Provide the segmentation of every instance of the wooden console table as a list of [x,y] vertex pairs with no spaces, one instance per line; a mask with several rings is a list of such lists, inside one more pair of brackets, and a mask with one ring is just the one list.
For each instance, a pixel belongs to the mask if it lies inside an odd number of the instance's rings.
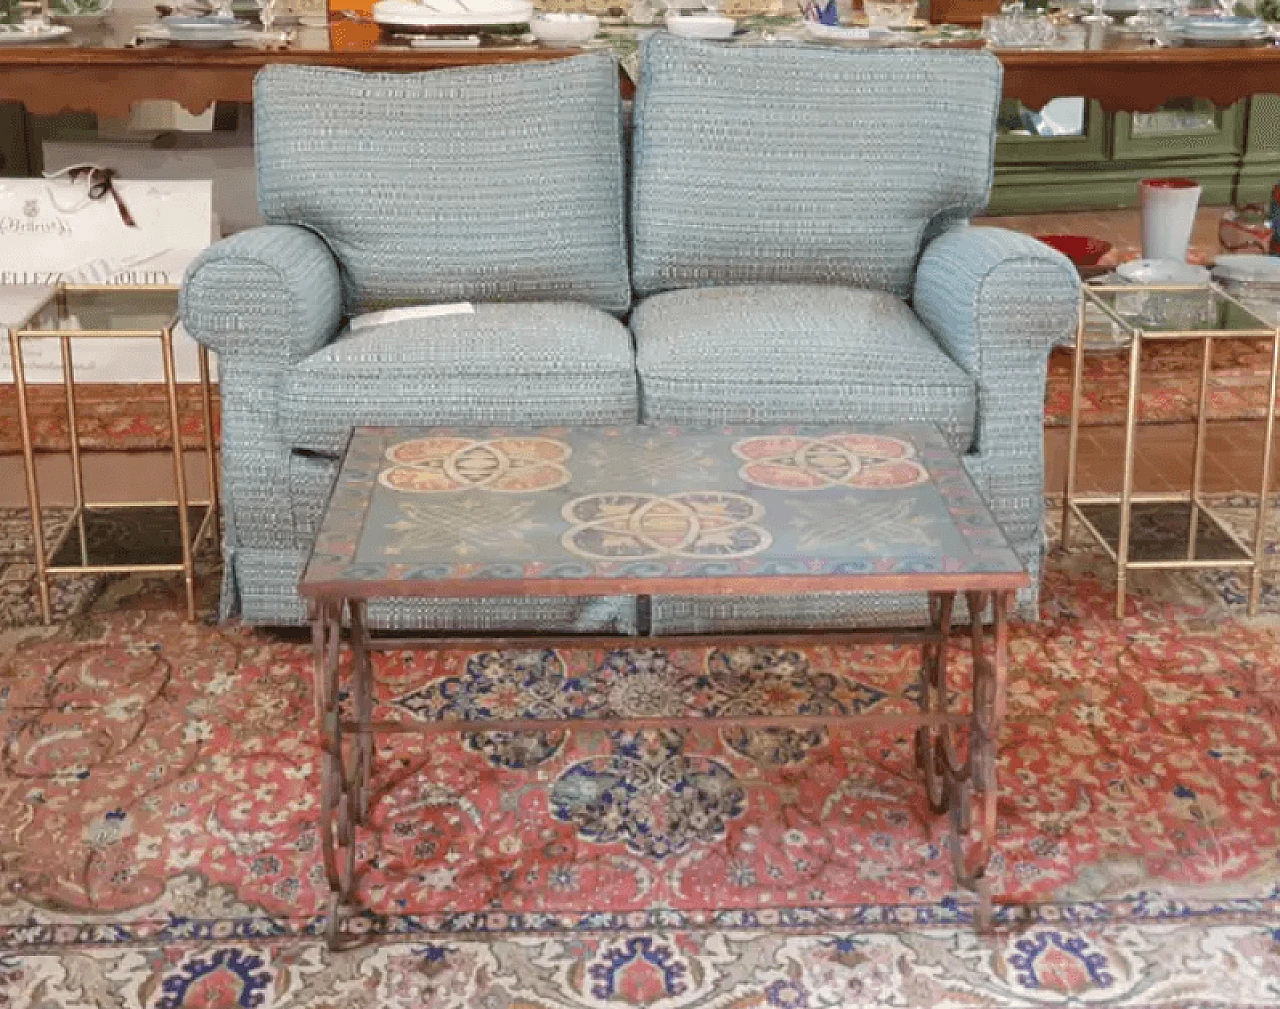
[[[21,102],[34,115],[81,111],[124,117],[134,102],[146,99],[170,99],[197,114],[216,102],[250,102],[253,76],[268,63],[311,64],[380,71],[417,71],[463,65],[559,58],[567,53],[524,44],[466,50],[423,50],[381,42],[375,26],[341,22],[325,27],[299,29],[297,40],[283,49],[212,49],[125,47],[140,23],[117,14],[105,29],[76,34],[70,42],[44,47],[0,47],[0,101]],[[1280,46],[1250,48],[1120,49],[1092,51],[1001,51],[1005,95],[1038,109],[1054,97],[1077,95],[1098,100],[1107,111],[1152,111],[1175,97],[1204,97],[1223,107],[1258,93],[1280,93]],[[623,78],[624,93],[631,91],[631,81]]]

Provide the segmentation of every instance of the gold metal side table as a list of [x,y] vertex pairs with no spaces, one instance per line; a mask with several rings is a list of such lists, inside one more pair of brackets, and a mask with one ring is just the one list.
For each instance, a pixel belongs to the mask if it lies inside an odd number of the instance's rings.
[[[1118,283],[1083,286],[1073,365],[1067,466],[1060,541],[1067,546],[1071,520],[1078,520],[1116,565],[1116,618],[1124,617],[1128,572],[1142,570],[1239,569],[1249,577],[1248,613],[1256,614],[1263,572],[1267,511],[1272,472],[1277,376],[1280,371],[1280,328],[1263,320],[1217,286],[1148,286]],[[1218,340],[1267,340],[1270,345],[1270,370],[1256,522],[1252,543],[1245,542],[1205,501],[1202,489],[1213,349]],[[1134,450],[1138,424],[1142,353],[1149,344],[1168,341],[1198,341],[1202,344],[1190,490],[1156,493],[1134,491]],[[1084,358],[1085,353],[1124,352],[1129,360],[1121,492],[1079,494],[1075,488]],[[1152,544],[1144,541],[1139,528],[1148,524],[1176,530],[1177,536]]]
[[[60,576],[124,573],[181,573],[184,579],[188,619],[196,618],[194,557],[204,538],[217,535],[217,472],[209,359],[206,348],[199,348],[198,359],[206,474],[208,493],[204,500],[190,500],[185,466],[173,336],[177,320],[178,288],[170,286],[135,287],[59,285],[19,322],[10,326],[8,336],[17,396],[27,495],[32,521],[34,552],[41,616],[45,623],[51,622],[50,580]],[[166,392],[175,497],[171,500],[151,501],[87,500],[77,416],[73,345],[79,339],[126,339],[158,340]],[[50,543],[44,538],[39,481],[32,433],[24,341],[57,339],[67,414],[74,509],[64,529]],[[132,520],[131,530],[144,522],[153,541],[146,544],[150,557],[134,557],[119,524],[123,512]]]

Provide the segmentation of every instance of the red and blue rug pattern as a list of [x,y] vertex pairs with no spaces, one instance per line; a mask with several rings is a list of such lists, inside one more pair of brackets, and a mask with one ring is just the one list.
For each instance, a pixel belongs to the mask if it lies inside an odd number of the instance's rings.
[[[721,728],[631,734],[582,727],[571,733],[385,738],[379,745],[370,828],[359,832],[359,912],[346,923],[344,952],[324,950],[326,890],[317,847],[317,763],[309,646],[301,637],[183,622],[168,585],[137,581],[100,593],[92,609],[52,630],[10,629],[0,640],[0,1006],[326,1006],[693,1007],[916,1005],[1280,1006],[1280,638],[1273,623],[1162,595],[1135,599],[1125,621],[1112,619],[1110,590],[1082,564],[1059,562],[1049,571],[1042,623],[1014,625],[1009,713],[1000,754],[1000,830],[994,870],[1000,932],[991,939],[971,933],[971,896],[953,889],[945,823],[928,813],[907,735]],[[436,716],[661,711],[690,703],[707,713],[904,711],[914,706],[916,656],[910,648],[830,647],[397,652],[378,656],[378,717],[411,722]]]

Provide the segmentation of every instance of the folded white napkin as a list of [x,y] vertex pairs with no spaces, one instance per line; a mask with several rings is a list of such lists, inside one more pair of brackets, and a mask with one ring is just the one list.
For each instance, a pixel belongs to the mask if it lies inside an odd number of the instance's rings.
[[474,313],[474,306],[467,302],[422,306],[414,306],[366,313],[352,318],[348,326],[352,332],[373,327],[412,319],[425,318]]

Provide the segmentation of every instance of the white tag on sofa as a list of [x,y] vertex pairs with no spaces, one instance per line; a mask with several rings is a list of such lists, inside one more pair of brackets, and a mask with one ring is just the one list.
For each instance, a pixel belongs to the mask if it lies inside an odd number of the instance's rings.
[[475,313],[474,306],[468,302],[445,304],[399,308],[367,313],[354,317],[350,321],[349,328],[353,332],[368,328],[413,319]]

